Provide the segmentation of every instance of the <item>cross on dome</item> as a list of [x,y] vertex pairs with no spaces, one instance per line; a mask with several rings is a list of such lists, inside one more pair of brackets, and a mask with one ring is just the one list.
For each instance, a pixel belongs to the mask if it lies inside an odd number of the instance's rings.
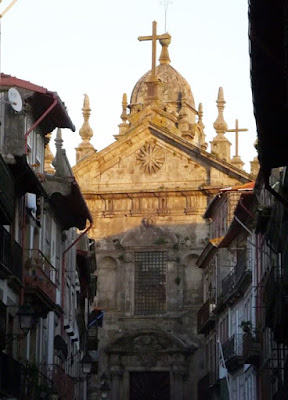
[[152,64],[151,77],[151,81],[155,81],[156,79],[156,54],[157,44],[157,40],[166,39],[171,39],[171,36],[168,34],[157,35],[157,22],[153,20],[152,27],[152,35],[150,36],[139,36],[138,39],[140,41],[144,41],[151,40],[152,42]]

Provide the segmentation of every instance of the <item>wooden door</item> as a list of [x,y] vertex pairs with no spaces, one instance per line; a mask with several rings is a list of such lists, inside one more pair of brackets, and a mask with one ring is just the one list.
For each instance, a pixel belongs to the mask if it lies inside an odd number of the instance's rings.
[[170,376],[169,372],[130,372],[130,400],[170,400]]

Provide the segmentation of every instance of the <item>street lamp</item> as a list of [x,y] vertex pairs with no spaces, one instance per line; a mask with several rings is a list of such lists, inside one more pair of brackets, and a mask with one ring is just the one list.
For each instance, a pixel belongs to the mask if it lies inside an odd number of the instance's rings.
[[88,375],[89,375],[91,371],[92,365],[93,362],[91,357],[89,353],[87,351],[83,356],[80,362],[82,366],[82,370],[83,374]]
[[31,328],[33,319],[35,318],[35,313],[30,303],[24,303],[24,304],[20,306],[16,315],[18,315],[19,321],[20,329],[28,333],[28,332]]
[[28,333],[32,326],[33,319],[34,321],[36,317],[36,316],[35,312],[30,304],[26,303],[22,304],[24,305],[19,306],[18,310],[16,314],[18,316],[20,329],[22,330],[22,333],[18,334],[13,334],[13,333],[5,335],[5,339],[4,346],[6,346],[12,342],[16,339],[23,339]]
[[108,381],[104,381],[101,385],[99,389],[101,393],[101,399],[107,399],[109,395],[110,389],[110,387],[107,382]]

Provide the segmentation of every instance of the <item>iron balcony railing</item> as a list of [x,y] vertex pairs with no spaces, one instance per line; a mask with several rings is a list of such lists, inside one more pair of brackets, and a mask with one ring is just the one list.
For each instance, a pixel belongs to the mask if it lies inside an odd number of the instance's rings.
[[8,223],[13,220],[14,216],[14,211],[15,197],[16,199],[15,192],[15,185],[11,174],[6,164],[0,155],[0,180],[1,184],[0,197],[0,208],[1,214],[5,216],[5,220],[1,223]]
[[248,332],[243,335],[243,360],[246,364],[250,364],[259,365],[261,353],[261,346],[258,335],[253,335],[249,332]]
[[241,357],[242,359],[243,349],[243,334],[235,334],[232,336],[222,345],[223,355],[225,362],[226,363],[230,361],[235,357]]
[[27,362],[25,368],[25,395],[23,398],[31,400],[37,400],[41,399],[50,400],[55,392],[52,379],[47,374],[46,369],[41,368],[41,366],[36,364]]
[[251,269],[247,261],[246,252],[239,260],[234,268],[222,281],[222,295],[225,300],[227,298],[238,290],[242,290],[244,285],[241,285],[251,281]]
[[279,343],[288,344],[288,322],[287,318],[288,308],[288,280],[286,274],[283,274],[283,270],[276,266],[273,266],[271,269],[264,288],[265,317],[265,325],[271,328],[273,332],[274,340]]
[[64,368],[57,364],[39,364],[39,378],[42,379],[46,376],[47,382],[52,389],[54,394],[58,393],[57,394],[59,399],[75,399],[75,384],[80,380],[79,377],[73,377],[66,373]]
[[214,301],[209,298],[202,306],[198,312],[197,315],[197,329],[198,333],[203,333],[207,330],[214,326],[215,322],[215,316],[213,312],[216,306],[215,301],[214,299]]
[[275,295],[278,291],[279,287],[280,277],[279,268],[274,266],[271,269],[265,285],[264,292],[264,298],[265,302],[269,303],[269,302],[273,301]]
[[26,288],[39,289],[43,291],[55,304],[56,300],[56,293],[57,271],[48,260],[40,250],[36,249],[26,249],[25,252],[26,258],[24,270],[24,282]]
[[22,248],[16,241],[12,239],[11,235],[4,227],[0,225],[0,266],[6,269],[6,273],[16,276],[22,283],[23,252]]

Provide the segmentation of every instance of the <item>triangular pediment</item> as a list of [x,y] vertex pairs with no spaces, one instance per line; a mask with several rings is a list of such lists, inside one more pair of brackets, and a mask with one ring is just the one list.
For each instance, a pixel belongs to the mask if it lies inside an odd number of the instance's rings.
[[[83,192],[108,191],[116,192],[131,191],[137,191],[145,189],[154,190],[164,189],[169,190],[189,189],[193,190],[215,184],[218,186],[225,176],[225,182],[232,185],[252,179],[246,172],[238,170],[221,160],[172,133],[166,129],[146,120],[146,122],[128,132],[109,146],[78,163],[73,170]],[[216,176],[216,182],[211,182],[211,176]]]
[[197,345],[193,343],[187,343],[183,340],[174,335],[165,332],[154,330],[140,330],[138,331],[130,332],[123,335],[117,339],[107,347],[106,352],[111,353],[147,353],[153,351],[162,353],[195,351],[197,347]]

